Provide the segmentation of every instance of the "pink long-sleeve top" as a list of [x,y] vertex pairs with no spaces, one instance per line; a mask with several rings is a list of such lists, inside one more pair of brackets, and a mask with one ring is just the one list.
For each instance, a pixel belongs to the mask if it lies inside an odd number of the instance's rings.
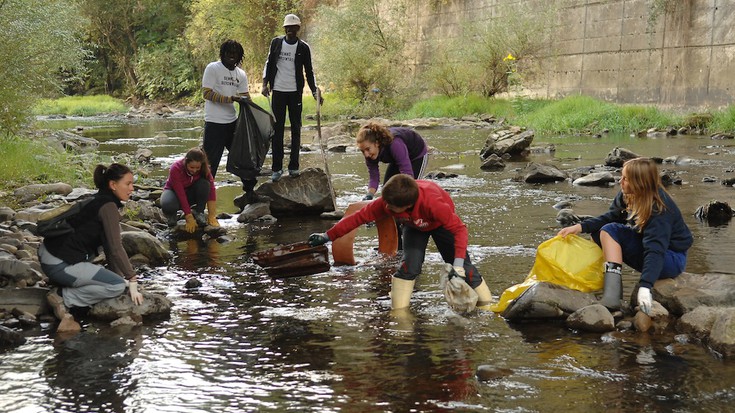
[[[203,175],[206,171],[201,171],[200,174],[194,175],[189,174],[185,162],[185,157],[171,164],[169,175],[163,189],[170,189],[175,192],[180,203],[182,211],[186,214],[191,214],[191,209],[186,194],[185,190],[191,186],[200,179],[204,179]],[[206,170],[207,178],[210,184],[210,189],[208,201],[216,201],[216,193],[213,176]]]

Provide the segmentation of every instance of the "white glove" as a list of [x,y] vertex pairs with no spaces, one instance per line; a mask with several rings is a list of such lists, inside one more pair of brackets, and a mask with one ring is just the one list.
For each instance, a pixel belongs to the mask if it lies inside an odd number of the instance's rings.
[[645,287],[640,287],[637,294],[637,300],[640,311],[644,312],[645,314],[650,315],[652,308],[652,295],[650,289]]
[[134,281],[129,283],[129,287],[130,295],[132,302],[136,305],[141,305],[143,302],[143,298],[142,294],[138,292],[137,287],[137,282]]
[[464,268],[460,266],[453,266],[454,271],[461,277],[464,279],[466,275]]

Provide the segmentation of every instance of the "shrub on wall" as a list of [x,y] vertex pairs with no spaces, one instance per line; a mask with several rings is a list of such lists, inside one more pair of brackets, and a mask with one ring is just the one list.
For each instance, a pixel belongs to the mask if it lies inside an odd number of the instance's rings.
[[453,96],[470,92],[489,96],[508,91],[511,86],[521,86],[525,77],[533,74],[534,66],[530,64],[540,51],[548,46],[552,26],[551,22],[556,13],[555,2],[517,2],[498,6],[492,19],[465,24],[457,37],[437,42],[423,76],[435,92]]
[[393,99],[410,87],[411,71],[406,63],[406,26],[403,21],[405,14],[405,6],[403,1],[396,1],[389,4],[383,4],[378,0],[346,0],[339,7],[319,6],[316,21],[320,22],[316,30],[312,50],[321,84],[330,84],[341,92],[350,94],[364,102],[379,100],[386,101]]

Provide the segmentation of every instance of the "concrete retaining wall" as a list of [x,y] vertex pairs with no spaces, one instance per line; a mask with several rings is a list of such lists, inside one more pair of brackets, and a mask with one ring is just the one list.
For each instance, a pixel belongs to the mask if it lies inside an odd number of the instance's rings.
[[[524,79],[524,85],[536,96],[552,98],[575,94],[585,94],[620,103],[638,103],[687,108],[706,107],[714,108],[729,105],[734,99],[733,83],[735,79],[735,0],[668,0],[671,9],[660,15],[652,14],[654,0],[558,0],[559,11],[551,42],[540,62],[543,72],[534,79]],[[506,6],[533,5],[547,7],[555,1],[479,0],[417,0],[406,16],[406,24],[412,25],[415,66],[419,73],[431,59],[431,43],[445,38],[459,35],[463,24],[470,22],[489,22],[500,17]]]

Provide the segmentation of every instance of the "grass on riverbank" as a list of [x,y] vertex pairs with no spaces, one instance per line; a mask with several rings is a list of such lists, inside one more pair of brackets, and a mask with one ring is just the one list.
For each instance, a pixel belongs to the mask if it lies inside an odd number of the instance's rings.
[[89,186],[92,182],[92,164],[96,161],[93,159],[85,160],[65,151],[51,147],[42,140],[32,139],[21,137],[0,139],[0,151],[3,155],[4,166],[0,170],[0,182],[2,182],[2,189],[16,188],[27,184],[64,182],[73,185],[82,185]]
[[92,96],[68,96],[57,99],[43,99],[33,108],[33,115],[56,115],[79,116],[90,116],[104,114],[109,114],[124,113],[128,111],[128,106],[121,100],[105,95],[96,95]]
[[[645,105],[624,105],[611,103],[587,96],[572,96],[557,100],[519,98],[509,99],[498,99],[474,95],[451,97],[437,96],[421,100],[406,109],[384,106],[377,102],[361,102],[354,98],[336,93],[324,94],[325,100],[322,109],[322,122],[348,118],[360,118],[381,117],[402,120],[432,117],[460,118],[464,116],[487,114],[506,119],[507,123],[527,127],[542,135],[586,133],[596,133],[606,130],[618,133],[632,133],[653,127],[660,128],[684,126],[688,123],[687,116]],[[106,113],[124,113],[128,109],[124,102],[108,96],[75,96],[52,100],[44,100],[34,110],[34,114],[60,114],[84,116]],[[697,125],[713,132],[735,132],[735,105],[720,111],[713,111],[697,118],[706,119],[706,123]],[[303,100],[303,114],[316,113],[316,102],[306,95]],[[264,108],[269,107],[269,99],[259,94],[253,94],[253,101]],[[314,121],[306,120],[307,124]]]
[[663,128],[681,125],[683,118],[679,115],[661,110],[651,106],[613,104],[585,96],[572,96],[556,101],[551,101],[535,110],[523,113],[513,119],[513,123],[525,126],[542,134],[596,133],[605,130],[618,133],[634,132],[654,127]]

